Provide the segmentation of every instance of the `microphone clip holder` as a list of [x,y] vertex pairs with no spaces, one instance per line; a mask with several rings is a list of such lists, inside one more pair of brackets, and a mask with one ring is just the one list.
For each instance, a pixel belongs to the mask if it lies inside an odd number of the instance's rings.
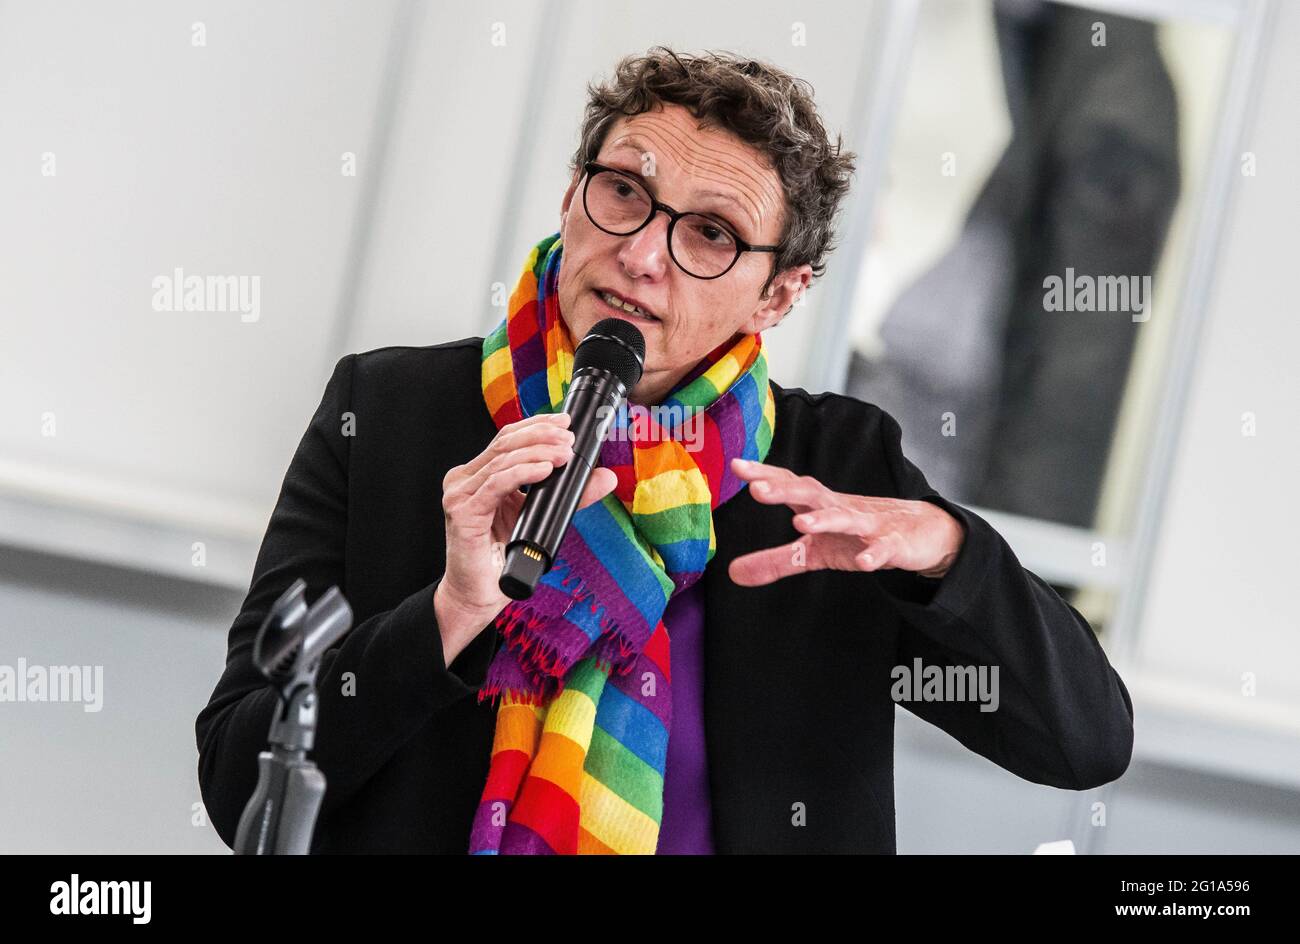
[[272,606],[256,635],[252,660],[276,689],[277,699],[269,733],[269,749],[258,754],[259,781],[241,816],[234,846],[235,854],[272,855],[308,855],[326,784],[324,775],[306,755],[313,746],[317,722],[316,678],[321,654],[351,628],[352,611],[337,587],[331,587],[309,610],[304,602],[305,582],[299,578]]

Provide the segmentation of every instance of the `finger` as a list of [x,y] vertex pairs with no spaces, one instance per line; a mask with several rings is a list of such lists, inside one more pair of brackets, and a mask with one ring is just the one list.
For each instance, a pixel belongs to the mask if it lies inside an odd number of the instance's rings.
[[[510,537],[527,497],[522,491],[516,490],[506,494],[502,498],[492,523],[492,539],[494,543],[499,543],[503,549]],[[501,560],[496,561],[500,564]]]
[[547,462],[553,468],[568,462],[574,456],[571,447],[552,442],[539,442],[534,445],[506,452],[493,458],[460,486],[460,493],[476,495],[486,488],[486,483],[499,472],[522,463]]
[[492,454],[501,455],[511,453],[526,447],[539,444],[557,444],[571,449],[575,440],[575,434],[570,430],[554,423],[542,423],[523,428],[499,439],[487,457],[489,462]]
[[768,504],[788,504],[800,513],[825,506],[829,499],[829,491],[819,483],[806,477],[775,480],[765,479],[750,483],[750,492],[757,501]]
[[856,509],[839,506],[829,506],[808,511],[794,516],[793,525],[798,531],[809,534],[820,533],[831,533],[852,535],[866,538],[875,535],[880,519],[876,515]]
[[736,457],[731,461],[731,467],[734,474],[746,481],[767,480],[776,480],[797,477],[793,471],[779,466],[754,461],[746,460]]
[[465,511],[477,516],[492,516],[508,496],[525,483],[534,483],[544,479],[553,471],[554,465],[545,459],[540,461],[523,462],[497,471],[488,476],[483,484],[465,504]]
[[566,412],[559,412],[555,413],[539,413],[505,425],[499,430],[498,434],[507,433],[514,430],[525,428],[538,423],[549,423],[567,425],[571,419],[571,415]]
[[734,559],[728,569],[728,574],[735,583],[742,586],[756,586],[768,584],[785,577],[800,573],[805,573],[817,568],[810,566],[810,555],[809,538],[802,538],[788,544],[751,553]]
[[520,462],[550,459],[557,465],[563,465],[572,455],[572,445],[565,443],[544,441],[523,446],[492,457],[487,463],[463,483],[462,489],[471,494],[479,490],[489,476]]
[[584,508],[600,500],[615,489],[618,483],[617,475],[613,470],[605,467],[599,467],[593,471],[579,502],[578,509]]
[[566,441],[562,432],[567,434],[567,440],[571,445],[574,434],[569,429],[570,413],[553,414],[536,414],[523,420],[502,427],[488,446],[480,454],[469,461],[463,468],[467,477],[476,474],[496,456],[509,452],[529,444],[546,441],[555,442]]
[[892,535],[883,535],[870,542],[867,547],[856,555],[855,561],[863,571],[875,571],[887,568],[891,565],[898,551],[898,540]]

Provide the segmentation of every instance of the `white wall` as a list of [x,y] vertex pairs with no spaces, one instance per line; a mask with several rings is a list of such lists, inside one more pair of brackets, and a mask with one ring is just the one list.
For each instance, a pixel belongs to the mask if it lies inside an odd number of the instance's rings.
[[[1262,84],[1246,129],[1243,150],[1255,154],[1256,176],[1235,175],[1235,193],[1220,235],[1222,241],[1203,334],[1137,638],[1136,662],[1132,676],[1152,725],[1137,732],[1151,750],[1227,771],[1249,766],[1265,768],[1270,779],[1300,787],[1300,616],[1293,603],[1300,511],[1287,495],[1300,473],[1300,445],[1294,417],[1300,402],[1300,374],[1294,362],[1300,346],[1300,323],[1289,282],[1294,272],[1300,190],[1292,160],[1300,145],[1296,90],[1300,85],[1300,65],[1292,51],[1300,30],[1300,4],[1280,3],[1267,43]],[[1223,727],[1222,737],[1197,736],[1203,725]],[[1254,415],[1255,435],[1244,435],[1246,413]],[[1268,758],[1257,757],[1266,736]],[[1242,689],[1253,678],[1254,694]]]
[[[9,3],[0,12],[0,104],[7,146],[0,150],[0,254],[7,260],[0,290],[6,361],[0,380],[7,420],[0,427],[0,484],[76,501],[115,500],[147,517],[217,524],[238,513],[230,529],[259,527],[278,490],[272,471],[282,468],[335,360],[332,331],[350,234],[364,178],[340,174],[342,152],[356,151],[365,171],[370,131],[395,4],[298,1],[289,4]],[[156,312],[152,280],[180,266],[186,274],[259,276],[261,291],[259,320],[245,323],[237,312]],[[193,22],[206,26],[206,47],[191,46]],[[43,435],[43,414],[54,413],[56,436]],[[46,153],[54,155],[56,175],[41,174]]]

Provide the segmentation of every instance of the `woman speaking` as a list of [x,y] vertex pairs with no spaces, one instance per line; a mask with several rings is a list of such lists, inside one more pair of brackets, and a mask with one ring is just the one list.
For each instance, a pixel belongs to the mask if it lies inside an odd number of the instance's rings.
[[[312,852],[581,853],[894,852],[893,718],[898,703],[1025,780],[1079,791],[1112,781],[1128,767],[1133,739],[1131,699],[1085,620],[1018,560],[984,519],[938,495],[902,453],[900,426],[878,407],[841,395],[783,388],[769,378],[762,332],[778,323],[823,268],[854,159],[829,140],[806,85],[766,63],[717,52],[689,58],[661,46],[622,61],[609,83],[592,87],[557,232],[537,241],[524,260],[503,321],[488,335],[424,347],[388,347],[341,358],[289,467],[230,639],[226,668],[196,724],[201,791],[213,825],[229,845],[251,793],[277,696],[250,660],[253,638],[273,602],[299,577],[312,597],[337,584],[354,609],[354,628],[320,661],[318,731],[311,756],[328,779]],[[523,489],[571,459],[574,439],[562,407],[573,372],[575,344],[611,316],[632,322],[645,338],[644,373],[608,436],[553,565],[526,601],[501,593],[502,552],[526,499]]]

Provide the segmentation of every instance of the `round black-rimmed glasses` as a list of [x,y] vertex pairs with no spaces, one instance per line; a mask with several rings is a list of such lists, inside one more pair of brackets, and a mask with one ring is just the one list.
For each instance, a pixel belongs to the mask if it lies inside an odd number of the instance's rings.
[[583,193],[583,203],[586,214],[593,224],[604,232],[618,236],[632,235],[648,225],[658,211],[663,211],[670,217],[667,239],[670,257],[687,274],[700,279],[715,279],[727,273],[744,252],[777,252],[781,247],[752,245],[743,240],[721,220],[699,212],[680,212],[654,198],[640,180],[626,172],[591,161],[584,163],[586,178]]

